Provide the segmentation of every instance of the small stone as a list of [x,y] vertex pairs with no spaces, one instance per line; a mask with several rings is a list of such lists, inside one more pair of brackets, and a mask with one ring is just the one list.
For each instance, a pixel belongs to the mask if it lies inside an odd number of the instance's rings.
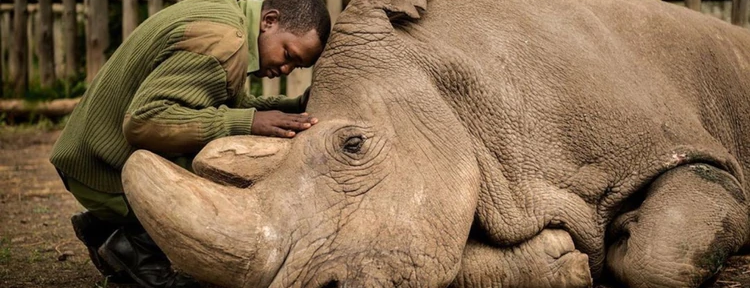
[[74,256],[74,252],[70,251],[71,250],[67,250],[62,253],[62,254],[57,257],[58,261],[65,261],[69,258],[68,257]]
[[28,220],[24,219],[20,220],[20,223],[23,224],[27,224],[28,222]]
[[18,237],[16,237],[11,239],[11,243],[14,244],[21,243],[26,241],[26,237],[20,236]]

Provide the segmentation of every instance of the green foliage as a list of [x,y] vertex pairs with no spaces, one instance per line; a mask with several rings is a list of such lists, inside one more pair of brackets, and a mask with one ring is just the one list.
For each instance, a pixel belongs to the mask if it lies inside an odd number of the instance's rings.
[[250,80],[251,82],[250,87],[250,95],[252,95],[257,96],[262,95],[262,86],[261,79],[251,75]]
[[[5,113],[0,113],[0,129],[8,131],[43,130],[42,131],[60,130],[64,128],[69,118],[69,115],[64,116],[59,118],[51,119],[45,116],[34,114],[24,118],[19,119],[19,118],[8,117]],[[1,130],[0,133],[4,133]]]
[[3,82],[3,99],[24,99],[30,101],[48,101],[56,99],[71,98],[75,98],[83,95],[86,89],[85,74],[79,74],[68,80],[59,79],[54,82],[50,87],[42,87],[37,78],[30,81],[28,89],[23,96],[15,95],[14,84],[9,82]]
[[2,83],[2,97],[0,97],[0,98],[4,99],[13,98],[12,96],[14,95],[14,86],[9,81],[5,80]]
[[110,278],[105,277],[103,281],[102,282],[98,282],[95,284],[97,288],[107,288],[108,286],[108,279]]

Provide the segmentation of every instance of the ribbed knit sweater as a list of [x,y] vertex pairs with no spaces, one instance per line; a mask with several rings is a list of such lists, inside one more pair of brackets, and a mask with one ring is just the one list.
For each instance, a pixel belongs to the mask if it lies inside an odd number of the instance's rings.
[[53,149],[50,161],[66,175],[96,190],[113,193],[122,193],[121,170],[128,157],[137,149],[148,149],[164,156],[189,155],[196,153],[211,140],[224,136],[250,134],[255,109],[300,112],[299,98],[247,96],[242,90],[249,67],[258,67],[247,61],[258,61],[256,45],[258,31],[249,31],[248,21],[259,21],[260,1],[250,5],[255,8],[242,10],[235,0],[187,0],[169,7],[147,19],[122,44],[98,73],[69,119],[65,128]]

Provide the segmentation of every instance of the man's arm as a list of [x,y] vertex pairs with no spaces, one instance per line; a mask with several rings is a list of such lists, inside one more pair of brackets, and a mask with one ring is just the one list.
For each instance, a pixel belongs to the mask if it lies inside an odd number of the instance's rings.
[[[212,140],[223,136],[255,134],[267,136],[292,137],[290,130],[300,131],[308,128],[310,123],[304,124],[308,116],[287,114],[259,116],[254,108],[230,108],[223,104],[229,98],[225,73],[220,63],[213,57],[186,51],[177,51],[153,70],[140,86],[125,116],[123,124],[123,133],[130,144],[136,147],[164,153],[195,153]],[[254,121],[257,116],[269,121]],[[254,127],[262,124],[267,126]]]

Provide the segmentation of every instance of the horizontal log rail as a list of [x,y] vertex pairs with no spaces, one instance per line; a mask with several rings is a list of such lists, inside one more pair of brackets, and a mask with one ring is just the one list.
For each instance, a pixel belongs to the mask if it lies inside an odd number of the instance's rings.
[[43,102],[35,102],[17,99],[0,100],[0,113],[2,113],[9,117],[27,116],[34,115],[42,115],[48,117],[59,117],[67,115],[71,113],[80,100],[80,98],[76,98],[72,99],[60,99]]

